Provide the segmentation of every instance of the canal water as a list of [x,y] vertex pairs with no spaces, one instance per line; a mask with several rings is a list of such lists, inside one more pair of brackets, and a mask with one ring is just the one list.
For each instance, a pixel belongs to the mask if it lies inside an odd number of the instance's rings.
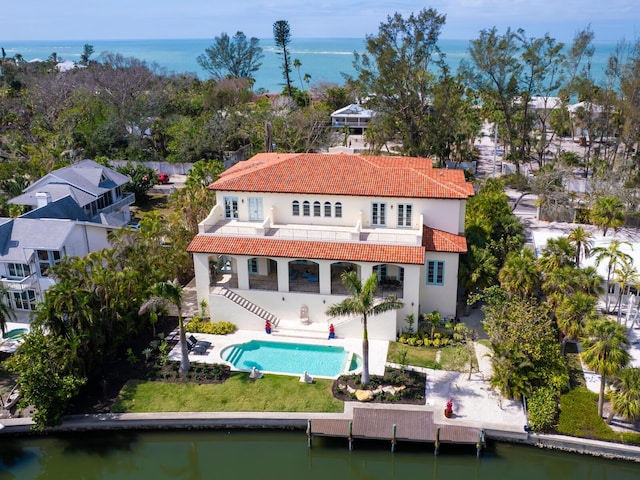
[[0,479],[74,480],[79,479],[102,480],[119,479],[152,480],[175,479],[195,480],[216,479],[232,480],[241,479],[277,480],[298,479],[385,479],[467,479],[488,480],[505,479],[532,480],[611,479],[620,480],[640,478],[640,464],[618,460],[610,460],[507,444],[490,444],[481,458],[477,459],[474,446],[456,447],[441,445],[441,455],[434,457],[432,445],[399,443],[392,454],[387,442],[354,441],[354,451],[348,451],[346,439],[313,438],[313,448],[308,449],[305,432],[299,431],[200,431],[190,431],[77,433],[52,436],[13,438],[0,436]]

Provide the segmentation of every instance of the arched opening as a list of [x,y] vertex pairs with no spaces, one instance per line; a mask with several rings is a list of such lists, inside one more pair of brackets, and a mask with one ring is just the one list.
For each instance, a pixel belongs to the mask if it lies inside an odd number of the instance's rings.
[[209,264],[210,286],[219,286],[229,288],[238,288],[237,269],[236,261],[233,257],[225,255],[214,255],[209,257]]
[[289,262],[289,291],[294,292],[300,292],[319,293],[319,264],[309,260],[298,259]]
[[331,265],[331,293],[339,295],[349,295],[350,293],[343,284],[342,279],[342,274],[347,271],[354,271],[358,272],[358,276],[360,276],[360,271],[358,265],[348,262],[337,262],[332,264]]
[[253,290],[263,290],[278,291],[277,262],[269,258],[259,257],[254,257],[247,260],[247,265],[249,281],[249,288]]
[[400,266],[392,264],[381,264],[373,266],[373,272],[377,274],[378,278],[378,295],[383,296],[395,295],[398,298],[403,298],[404,268]]

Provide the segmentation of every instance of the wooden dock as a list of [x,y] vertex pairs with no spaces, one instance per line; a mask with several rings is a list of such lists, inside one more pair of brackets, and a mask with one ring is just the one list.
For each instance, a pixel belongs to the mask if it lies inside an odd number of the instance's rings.
[[309,420],[307,433],[310,447],[312,436],[343,437],[349,440],[349,448],[352,449],[354,439],[390,440],[392,451],[398,441],[434,443],[436,455],[441,443],[475,445],[478,455],[484,444],[484,431],[475,428],[446,424],[435,424],[433,411],[410,411],[390,409],[362,408],[353,408],[353,420],[345,419],[317,419]]

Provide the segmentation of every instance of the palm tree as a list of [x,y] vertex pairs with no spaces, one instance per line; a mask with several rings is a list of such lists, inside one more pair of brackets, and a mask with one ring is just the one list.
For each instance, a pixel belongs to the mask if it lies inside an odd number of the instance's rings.
[[150,290],[151,296],[139,309],[139,315],[165,308],[174,304],[177,308],[181,353],[180,372],[187,372],[190,368],[190,364],[186,339],[186,335],[182,315],[182,288],[177,281],[159,282],[153,285]]
[[593,224],[603,229],[603,236],[606,236],[607,231],[612,228],[617,231],[620,227],[624,225],[625,220],[624,205],[618,198],[606,196],[597,198],[594,203],[591,212],[591,220]]
[[611,412],[606,422],[610,424],[615,414],[617,414],[628,420],[636,420],[640,419],[640,368],[627,367],[621,370],[613,382],[613,389],[610,394],[612,407]]
[[555,313],[558,327],[563,333],[562,346],[562,353],[564,356],[566,342],[581,337],[585,327],[588,322],[597,317],[596,304],[597,300],[594,296],[581,292],[574,293],[576,294],[564,296],[560,301]]
[[567,237],[550,238],[543,248],[542,253],[538,261],[539,266],[543,272],[548,272],[562,267],[566,265],[573,265],[574,253],[572,246]]
[[302,78],[300,70],[301,66],[301,63],[299,59],[297,58],[296,57],[293,61],[293,67],[297,70],[300,82],[301,87],[301,91],[305,90],[304,89]]
[[507,257],[503,266],[498,275],[499,280],[502,286],[513,296],[530,297],[536,292],[540,285],[540,276],[537,267],[534,252],[529,248],[525,248],[517,252],[511,252]]
[[344,271],[341,276],[342,282],[352,295],[339,303],[330,306],[325,313],[331,317],[354,315],[360,315],[363,323],[363,343],[362,347],[363,359],[363,368],[361,378],[361,383],[366,386],[370,381],[369,369],[369,349],[367,325],[367,321],[370,316],[377,315],[391,310],[395,310],[403,307],[403,303],[397,300],[395,296],[393,295],[380,299],[375,297],[378,284],[377,281],[377,273],[373,273],[363,284],[358,277],[357,272],[353,271]]
[[3,285],[5,284],[0,283],[0,329],[3,335],[6,333],[7,322],[15,319],[15,313],[8,302],[8,289]]
[[603,416],[604,395],[607,378],[617,374],[620,370],[628,364],[630,356],[626,349],[630,344],[626,334],[626,329],[621,325],[606,318],[600,318],[590,321],[586,326],[586,338],[583,344],[584,351],[580,355],[588,367],[601,376],[598,405],[598,415]]
[[603,261],[607,260],[607,275],[605,287],[606,303],[606,311],[609,312],[609,288],[612,274],[619,265],[632,262],[632,257],[621,249],[625,245],[631,247],[630,243],[614,239],[605,247],[598,247],[593,249],[593,255],[595,258],[596,266],[599,266]]
[[569,234],[567,238],[570,243],[575,249],[575,262],[578,267],[580,267],[581,259],[589,257],[593,246],[593,235],[582,227],[575,227]]
[[616,302],[614,306],[614,311],[617,311],[617,321],[620,322],[622,310],[622,297],[625,292],[628,291],[628,287],[637,286],[640,280],[640,277],[632,263],[622,262],[614,271],[614,280],[618,287],[618,294]]

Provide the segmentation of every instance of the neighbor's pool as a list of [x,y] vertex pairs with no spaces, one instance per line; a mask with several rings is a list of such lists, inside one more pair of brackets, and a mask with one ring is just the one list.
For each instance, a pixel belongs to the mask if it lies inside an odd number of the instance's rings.
[[20,338],[29,332],[29,330],[25,328],[18,328],[9,331],[4,334],[3,338],[7,339],[16,340]]
[[327,377],[336,377],[341,374],[356,370],[361,367],[361,358],[340,346],[325,346],[306,344],[253,340],[242,344],[230,345],[221,352],[222,359],[230,363],[239,370],[251,370],[253,366],[264,372],[301,375],[305,370],[310,376]]

